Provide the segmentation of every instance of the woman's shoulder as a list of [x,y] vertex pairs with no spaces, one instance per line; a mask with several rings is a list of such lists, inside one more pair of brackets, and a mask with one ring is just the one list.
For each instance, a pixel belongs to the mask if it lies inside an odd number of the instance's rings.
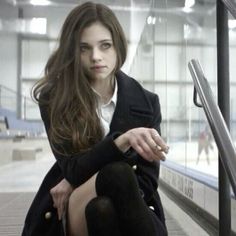
[[48,100],[50,97],[50,90],[48,88],[44,87],[44,89],[43,87],[40,93],[39,98],[41,100]]
[[151,100],[154,99],[154,100],[158,99],[158,95],[157,94],[150,91],[143,87],[137,80],[130,76],[120,70],[120,71],[117,72],[118,84],[120,81],[120,85],[125,87],[126,89],[137,93],[137,92],[141,93]]
[[39,95],[38,103],[40,108],[48,108],[50,104],[52,93],[53,93],[52,90],[45,86],[45,87],[42,88]]

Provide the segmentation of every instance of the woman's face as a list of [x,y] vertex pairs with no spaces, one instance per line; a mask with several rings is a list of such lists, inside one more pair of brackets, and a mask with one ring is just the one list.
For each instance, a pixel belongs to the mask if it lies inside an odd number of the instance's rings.
[[100,22],[96,22],[91,25],[83,30],[81,37],[80,44],[80,56],[82,65],[85,70],[90,76],[96,80],[96,82],[103,80],[108,80],[112,78],[112,73],[116,65],[117,59],[117,55],[113,43],[112,36],[109,30],[103,25]]

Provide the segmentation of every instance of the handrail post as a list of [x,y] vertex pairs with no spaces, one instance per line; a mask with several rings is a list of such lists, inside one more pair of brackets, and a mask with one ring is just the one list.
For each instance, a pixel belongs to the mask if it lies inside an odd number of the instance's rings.
[[236,19],[236,2],[235,2],[232,0],[222,0],[222,2],[223,2],[225,6],[235,19]]
[[[229,47],[228,24],[228,12],[222,0],[218,0],[217,3],[217,72],[218,94],[218,104],[222,114],[228,127],[230,130],[230,107],[229,100],[230,102],[229,71]],[[219,159],[219,236],[231,235],[231,207],[230,186],[228,178],[220,158]]]

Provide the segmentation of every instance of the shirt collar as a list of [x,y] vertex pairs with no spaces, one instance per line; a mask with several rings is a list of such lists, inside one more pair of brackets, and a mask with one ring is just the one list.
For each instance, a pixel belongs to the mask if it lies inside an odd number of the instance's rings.
[[115,86],[112,98],[111,99],[109,102],[109,103],[112,102],[115,104],[116,104],[117,100],[117,95],[118,89],[117,80],[115,77]]

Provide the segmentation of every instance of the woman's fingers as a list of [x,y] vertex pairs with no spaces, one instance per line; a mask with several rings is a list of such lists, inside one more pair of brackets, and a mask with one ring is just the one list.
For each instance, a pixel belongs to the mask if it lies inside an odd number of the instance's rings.
[[57,207],[58,216],[59,220],[61,220],[63,215],[69,198],[73,190],[73,188],[70,184],[66,179],[62,179],[60,183],[59,183],[49,191],[52,197],[53,201],[53,205],[56,209]]
[[65,206],[65,200],[61,199],[58,204],[57,210],[58,214],[58,217],[60,221],[62,218],[63,212],[64,214]]
[[156,151],[166,152],[165,153],[167,154],[169,150],[169,146],[166,145],[166,144],[159,134],[154,128],[151,133],[152,138],[154,141],[156,145],[155,147]]
[[151,161],[156,160],[160,160],[165,161],[166,157],[164,153],[159,148],[159,147],[152,139],[148,138],[145,143],[144,141],[142,145],[142,146],[145,152],[146,157],[145,159],[147,159],[147,158],[153,160]]
[[137,153],[143,157],[145,159],[149,161],[158,160],[163,160],[163,162],[166,158],[166,155],[164,155],[168,153],[169,148],[161,137],[155,129],[143,128],[135,128],[129,132],[129,142],[133,149],[137,151]]
[[51,189],[50,193],[51,193],[53,200],[53,207],[57,208],[58,218],[60,221],[62,218],[62,216],[64,212],[65,208],[66,200],[63,195],[62,195],[55,190],[53,189]]
[[143,148],[141,146],[137,145],[138,146],[133,147],[136,152],[146,160],[151,162],[152,160],[153,162],[153,158],[151,158],[151,156],[147,154]]

